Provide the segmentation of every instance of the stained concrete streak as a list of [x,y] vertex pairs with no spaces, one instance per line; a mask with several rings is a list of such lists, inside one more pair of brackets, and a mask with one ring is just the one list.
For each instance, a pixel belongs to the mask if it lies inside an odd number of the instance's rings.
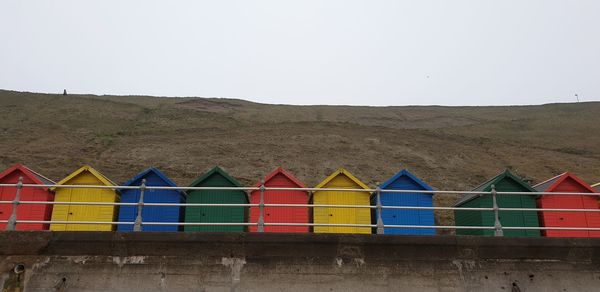
[[[15,232],[0,232],[0,278],[6,291],[18,291],[22,286],[27,291],[284,291],[442,291],[446,292],[499,291],[597,291],[600,283],[600,239],[588,238],[512,238],[433,236],[393,236],[333,234],[258,234],[226,233],[131,233],[125,234],[105,232]],[[18,276],[15,272],[15,266],[23,265],[23,273]]]

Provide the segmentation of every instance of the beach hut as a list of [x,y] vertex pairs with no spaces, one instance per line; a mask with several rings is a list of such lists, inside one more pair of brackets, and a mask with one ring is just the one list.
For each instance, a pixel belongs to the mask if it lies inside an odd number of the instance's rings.
[[[246,223],[247,207],[209,207],[187,207],[185,210],[185,223]],[[210,204],[247,204],[248,200],[245,191],[239,190],[188,190],[187,203]],[[195,180],[189,187],[243,187],[239,182],[217,166]],[[242,232],[246,230],[245,226],[241,225],[229,226],[190,226],[186,225],[183,230],[188,231],[221,232]]]
[[[111,222],[115,220],[117,215],[116,206],[104,205],[77,205],[72,203],[79,202],[118,202],[119,198],[118,191],[110,188],[65,188],[55,187],[55,202],[70,202],[73,204],[67,205],[55,205],[52,212],[52,221],[80,221]],[[86,165],[72,173],[56,184],[59,185],[88,185],[115,186],[115,184],[95,169]],[[108,224],[72,224],[54,223],[50,225],[50,230],[55,231],[110,231],[114,230],[114,225]]]
[[[55,182],[21,164],[17,164],[0,173],[0,184],[15,184],[19,182],[19,177],[23,177],[23,184],[53,185]],[[17,220],[44,221],[49,221],[51,217],[52,205],[30,204],[20,204],[17,208]],[[20,192],[20,201],[54,201],[54,193],[46,187],[23,187]],[[0,201],[14,201],[16,194],[16,187],[0,187]],[[16,230],[48,230],[49,224],[16,223]],[[8,220],[13,212],[13,204],[0,204],[0,220]],[[0,230],[6,230],[6,223],[0,223]]]
[[[545,227],[575,227],[600,228],[600,213],[596,212],[569,212],[541,211],[539,214],[540,224]],[[540,209],[547,209],[551,208],[560,209],[584,209],[599,210],[598,197],[594,196],[578,195],[540,195],[537,200],[538,205]],[[571,173],[567,172],[549,179],[533,187],[539,192],[586,193],[596,193],[595,189]],[[596,231],[576,230],[543,230],[542,235],[549,237],[600,237],[600,232]]]
[[[371,213],[369,208],[339,208],[315,207],[313,211],[313,222],[317,224],[371,224]],[[370,206],[370,193],[366,192],[352,191],[335,191],[322,190],[314,192],[312,200],[314,205],[359,205]],[[316,186],[316,188],[355,189],[368,189],[368,187],[345,169],[340,168]],[[352,233],[371,234],[371,227],[342,227],[314,226],[314,233]]]
[[[183,211],[183,207],[177,206],[143,206],[142,211],[142,222],[157,222],[176,223],[181,222]],[[176,184],[156,168],[151,167],[143,171],[124,184],[124,186],[140,186],[144,178],[146,186],[176,187]],[[181,203],[185,202],[185,197],[183,192],[177,190],[155,189],[145,189],[144,194],[143,203]],[[134,222],[137,216],[138,206],[121,206],[119,210],[118,222]],[[125,189],[121,191],[121,202],[126,203],[136,203],[140,201],[140,189]],[[179,225],[146,225],[142,224],[142,231],[169,231],[174,232],[179,230]],[[133,225],[128,225],[120,224],[117,229],[119,231],[133,231]]]
[[[306,207],[265,207],[263,211],[264,223],[309,223],[309,209]],[[287,190],[266,190],[264,194],[264,204],[303,204],[305,205],[309,203],[309,195],[307,191]],[[265,177],[264,181],[265,187],[298,188],[306,188],[305,185],[292,175],[284,170],[283,168],[279,167]],[[265,226],[264,232],[283,232],[306,233],[310,230],[308,226]],[[249,222],[254,223],[258,223],[259,213],[259,207],[250,207],[250,213]],[[251,204],[259,204],[260,200],[260,190],[251,191],[250,200]],[[257,226],[250,226],[249,229],[252,233],[257,231]],[[260,187],[261,183],[259,181],[254,187]]]
[[[383,209],[381,213],[382,220],[385,225],[402,225],[425,226],[430,226],[434,225],[434,214],[433,210],[413,210],[391,209]],[[388,192],[380,192],[381,204],[384,206],[401,206],[424,207],[433,207],[432,199],[433,193],[410,193]],[[381,190],[409,190],[432,191],[433,189],[407,170],[403,169],[380,186]],[[434,235],[437,231],[433,228],[386,228],[384,230],[384,234],[401,234],[424,235]],[[378,209],[373,211],[374,216],[373,223],[377,222]],[[371,204],[376,206],[376,195],[371,196]]]
[[[514,175],[508,170],[505,171],[474,189],[474,191],[491,191],[493,185],[498,192],[533,192],[537,191],[521,179]],[[503,227],[539,227],[537,212],[533,211],[499,211],[500,221]],[[491,211],[478,211],[454,210],[456,226],[494,226],[494,213]],[[500,208],[536,208],[536,194],[530,195],[497,195],[497,203]],[[493,206],[491,194],[482,195],[472,194],[467,194],[455,204],[455,207],[463,207],[490,208]],[[503,230],[504,236],[540,236],[540,230]],[[494,235],[494,230],[464,229],[457,229],[456,235]]]

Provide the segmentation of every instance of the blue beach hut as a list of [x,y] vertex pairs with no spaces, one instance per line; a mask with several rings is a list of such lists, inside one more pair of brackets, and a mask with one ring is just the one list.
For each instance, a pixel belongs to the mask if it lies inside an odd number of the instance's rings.
[[[177,206],[143,206],[142,211],[142,222],[181,222],[183,211],[183,207]],[[140,186],[143,179],[146,179],[146,186],[162,186],[175,187],[177,185],[156,168],[153,167],[143,171],[123,185],[128,186]],[[146,189],[144,192],[144,203],[181,203],[185,202],[185,194],[177,190],[166,190]],[[119,215],[119,222],[134,222],[137,215],[137,206],[120,206]],[[139,202],[140,194],[140,189],[126,189],[121,191],[121,202],[126,203],[135,203]],[[146,225],[142,224],[142,231],[170,231],[174,232],[180,230],[179,226],[175,225]],[[116,231],[133,231],[133,225],[119,225]]]
[[[417,210],[395,209],[382,209],[382,220],[385,225],[407,225],[430,226],[434,225],[434,214],[433,210]],[[432,199],[433,193],[411,193],[389,192],[381,192],[381,204],[384,206],[406,206],[429,207],[433,206]],[[433,189],[407,170],[403,169],[379,187],[383,190],[419,190],[432,191]],[[386,234],[435,235],[437,231],[433,228],[389,228],[385,227],[384,232]],[[371,199],[371,204],[376,206],[376,197],[374,194]],[[376,223],[378,209],[374,209],[374,223]]]

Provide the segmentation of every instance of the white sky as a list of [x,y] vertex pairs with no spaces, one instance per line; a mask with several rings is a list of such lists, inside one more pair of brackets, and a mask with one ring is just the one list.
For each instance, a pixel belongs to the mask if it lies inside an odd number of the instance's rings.
[[412,104],[477,105],[532,104],[575,101],[575,93],[584,101],[600,100],[600,0],[443,0],[383,1],[317,0],[173,1],[53,0],[44,1],[0,0],[0,88],[36,92],[62,92],[63,87],[72,93],[179,96],[227,97],[270,103],[305,104],[405,105]]

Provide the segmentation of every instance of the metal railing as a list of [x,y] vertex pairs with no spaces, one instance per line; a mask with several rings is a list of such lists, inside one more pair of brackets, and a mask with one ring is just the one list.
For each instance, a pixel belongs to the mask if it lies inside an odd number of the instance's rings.
[[[588,212],[593,213],[600,212],[600,209],[539,208],[506,208],[498,206],[498,195],[548,195],[571,196],[600,196],[600,193],[552,192],[498,192],[493,185],[490,191],[464,191],[420,190],[372,189],[328,188],[308,188],[266,187],[264,181],[257,187],[181,187],[147,186],[145,178],[139,186],[74,185],[24,184],[21,176],[16,184],[0,184],[0,187],[16,187],[15,198],[11,201],[0,201],[0,205],[5,204],[12,204],[11,216],[6,220],[0,220],[0,223],[7,223],[6,230],[15,230],[17,224],[74,224],[133,225],[133,232],[142,231],[142,226],[257,226],[257,232],[265,232],[265,226],[331,227],[352,227],[375,228],[377,234],[384,234],[386,228],[437,229],[464,230],[494,230],[494,236],[503,236],[505,230],[561,230],[584,231],[600,231],[600,228],[586,227],[549,227],[517,226],[502,226],[500,218],[500,211],[555,212]],[[134,222],[102,221],[18,220],[17,215],[18,208],[20,204],[48,205],[137,206],[136,215]],[[144,206],[165,207],[259,207],[259,214],[257,222],[144,222],[142,216]],[[266,207],[307,208],[335,208],[374,209],[376,213],[376,224],[305,223],[265,222],[264,215]],[[384,224],[382,213],[385,209],[393,210],[476,211],[494,213],[494,226],[424,225],[404,225]],[[140,195],[138,203],[108,202],[72,202],[50,201],[20,201],[20,196],[22,188],[59,188],[82,189],[140,190]],[[220,190],[243,191],[248,194],[253,191],[259,191],[259,204],[216,204],[194,203],[145,203],[143,194],[148,190],[173,190],[182,191],[205,190]],[[453,207],[391,206],[381,205],[381,193],[419,194],[492,195],[492,207]],[[314,192],[323,191],[356,192],[367,192],[375,197],[375,205],[292,204],[265,203],[265,192],[274,190],[281,191],[300,191],[307,192],[311,197]]]

